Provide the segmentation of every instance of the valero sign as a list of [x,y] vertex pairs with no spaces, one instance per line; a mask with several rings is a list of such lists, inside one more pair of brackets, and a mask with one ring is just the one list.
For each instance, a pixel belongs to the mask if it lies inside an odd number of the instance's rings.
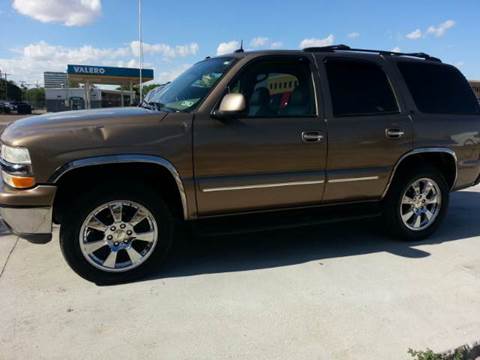
[[[67,73],[70,75],[75,75],[84,77],[89,76],[96,77],[139,78],[140,69],[136,68],[130,68],[114,67],[102,66],[80,65],[70,65],[70,63],[67,67]],[[142,69],[142,77],[146,80],[153,79],[153,69]]]
[[78,74],[105,74],[105,68],[101,67],[87,66],[73,66],[73,73]]

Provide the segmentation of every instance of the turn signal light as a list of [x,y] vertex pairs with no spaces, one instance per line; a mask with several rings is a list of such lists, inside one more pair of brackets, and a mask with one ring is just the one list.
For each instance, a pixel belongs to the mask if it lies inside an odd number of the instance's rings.
[[30,188],[34,186],[35,184],[35,178],[33,177],[24,177],[11,175],[7,173],[2,171],[2,177],[5,183],[12,187],[21,189]]

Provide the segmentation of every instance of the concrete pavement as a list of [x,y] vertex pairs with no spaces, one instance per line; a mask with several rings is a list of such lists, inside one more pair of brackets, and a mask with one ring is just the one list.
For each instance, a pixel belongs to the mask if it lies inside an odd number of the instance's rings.
[[409,359],[407,348],[445,350],[480,340],[480,187],[453,194],[449,214],[444,225],[434,237],[422,243],[401,243],[384,237],[376,228],[376,222],[346,223],[295,230],[196,240],[173,256],[165,269],[146,281],[109,287],[100,287],[82,280],[69,269],[60,254],[57,235],[48,245],[35,245],[7,236],[0,237],[0,270],[4,266],[9,253],[15,247],[0,279],[0,359],[226,359]]

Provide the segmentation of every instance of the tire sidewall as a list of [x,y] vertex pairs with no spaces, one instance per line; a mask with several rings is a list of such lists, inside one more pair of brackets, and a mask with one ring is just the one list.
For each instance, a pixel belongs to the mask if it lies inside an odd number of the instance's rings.
[[[161,264],[171,247],[173,235],[173,220],[169,210],[159,194],[152,190],[142,188],[140,192],[138,189],[126,187],[108,187],[100,186],[87,194],[83,194],[74,204],[73,208],[66,216],[60,230],[60,244],[62,252],[67,262],[78,275],[97,284],[105,285],[130,281],[143,277]],[[98,207],[106,203],[121,200],[132,201],[143,206],[151,212],[157,224],[158,239],[153,251],[145,262],[133,269],[123,272],[109,272],[100,270],[89,263],[81,251],[79,238],[82,225],[89,214]]]

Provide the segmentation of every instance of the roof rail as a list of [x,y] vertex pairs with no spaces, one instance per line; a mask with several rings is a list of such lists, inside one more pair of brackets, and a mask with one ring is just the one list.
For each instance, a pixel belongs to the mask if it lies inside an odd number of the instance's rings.
[[342,44],[337,44],[339,45],[335,45],[316,47],[312,47],[304,48],[303,51],[308,52],[332,52],[338,50],[352,50],[349,46]]
[[303,51],[310,52],[325,52],[346,51],[357,52],[372,53],[376,53],[381,55],[390,56],[404,56],[420,58],[437,62],[441,62],[440,58],[433,57],[427,54],[422,52],[410,53],[406,53],[390,51],[376,50],[367,49],[351,48],[347,45],[339,44],[340,45],[335,45],[320,47],[311,47],[303,49]]

